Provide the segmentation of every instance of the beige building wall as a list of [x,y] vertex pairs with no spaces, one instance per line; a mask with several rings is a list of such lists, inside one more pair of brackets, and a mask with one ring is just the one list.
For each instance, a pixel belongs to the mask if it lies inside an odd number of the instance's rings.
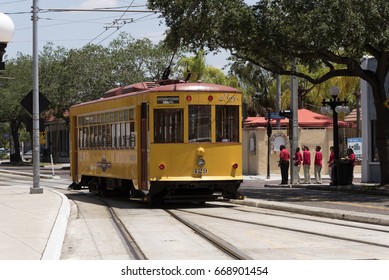
[[[248,175],[267,175],[267,168],[268,158],[267,154],[268,148],[268,138],[266,132],[266,128],[262,127],[258,127],[254,128],[243,128],[243,174]],[[299,147],[305,145],[309,147],[311,154],[311,172],[313,176],[313,168],[315,152],[315,148],[318,144],[322,147],[323,159],[323,165],[322,174],[328,174],[328,167],[327,163],[329,156],[329,149],[333,144],[333,131],[332,126],[328,128],[299,128]],[[288,132],[285,128],[284,130],[273,130],[272,136],[270,139],[270,174],[279,174],[280,170],[278,166],[279,154],[279,144],[284,140],[287,148],[293,157],[295,151],[290,151],[290,145]],[[302,174],[302,170],[300,170],[300,177]]]

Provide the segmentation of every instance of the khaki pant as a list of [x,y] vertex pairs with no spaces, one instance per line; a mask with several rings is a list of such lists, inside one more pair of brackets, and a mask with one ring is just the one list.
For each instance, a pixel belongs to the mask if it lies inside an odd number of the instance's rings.
[[314,171],[315,181],[316,183],[320,183],[321,185],[322,181],[321,174],[322,166],[316,165],[314,167]]
[[304,184],[311,184],[310,171],[310,165],[303,165],[304,177]]
[[300,177],[299,173],[300,171],[301,165],[297,165],[299,166],[294,166],[294,177],[295,181],[297,178],[297,183],[301,183],[300,181]]

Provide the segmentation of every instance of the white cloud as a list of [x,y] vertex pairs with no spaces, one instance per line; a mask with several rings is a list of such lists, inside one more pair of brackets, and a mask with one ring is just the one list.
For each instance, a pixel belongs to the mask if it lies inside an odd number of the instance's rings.
[[162,40],[165,39],[165,35],[164,30],[159,30],[161,31],[146,33],[142,34],[138,36],[135,36],[135,38],[142,39],[142,38],[146,38],[150,39],[153,43],[157,43]]
[[90,9],[95,8],[102,8],[113,7],[118,6],[118,0],[85,0],[80,4],[80,8]]

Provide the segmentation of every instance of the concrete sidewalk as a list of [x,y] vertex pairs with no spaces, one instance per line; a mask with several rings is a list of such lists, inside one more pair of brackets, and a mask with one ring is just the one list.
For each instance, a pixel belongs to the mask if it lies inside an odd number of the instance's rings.
[[0,185],[0,260],[59,260],[67,225],[67,221],[70,211],[70,207],[67,199],[64,195],[49,189],[43,189],[43,194],[30,194],[30,187],[22,186],[6,186]]

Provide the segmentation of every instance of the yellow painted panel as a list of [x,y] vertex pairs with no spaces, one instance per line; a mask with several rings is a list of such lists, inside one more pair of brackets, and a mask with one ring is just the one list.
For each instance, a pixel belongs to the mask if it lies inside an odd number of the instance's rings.
[[137,179],[137,155],[136,150],[82,150],[77,154],[79,155],[78,160],[79,175],[86,175],[104,177],[112,178],[133,179]]
[[[150,180],[171,180],[175,177],[175,180],[190,180],[194,179],[203,180],[233,180],[242,178],[242,155],[241,144],[237,143],[194,143],[190,144],[154,144],[150,145]],[[204,149],[204,154],[202,158],[206,161],[202,171],[206,174],[196,174],[195,170],[200,168],[197,164],[197,160],[200,156],[197,150],[200,147]],[[162,163],[166,167],[162,170],[159,168]],[[234,170],[233,165],[238,163],[238,168]]]

